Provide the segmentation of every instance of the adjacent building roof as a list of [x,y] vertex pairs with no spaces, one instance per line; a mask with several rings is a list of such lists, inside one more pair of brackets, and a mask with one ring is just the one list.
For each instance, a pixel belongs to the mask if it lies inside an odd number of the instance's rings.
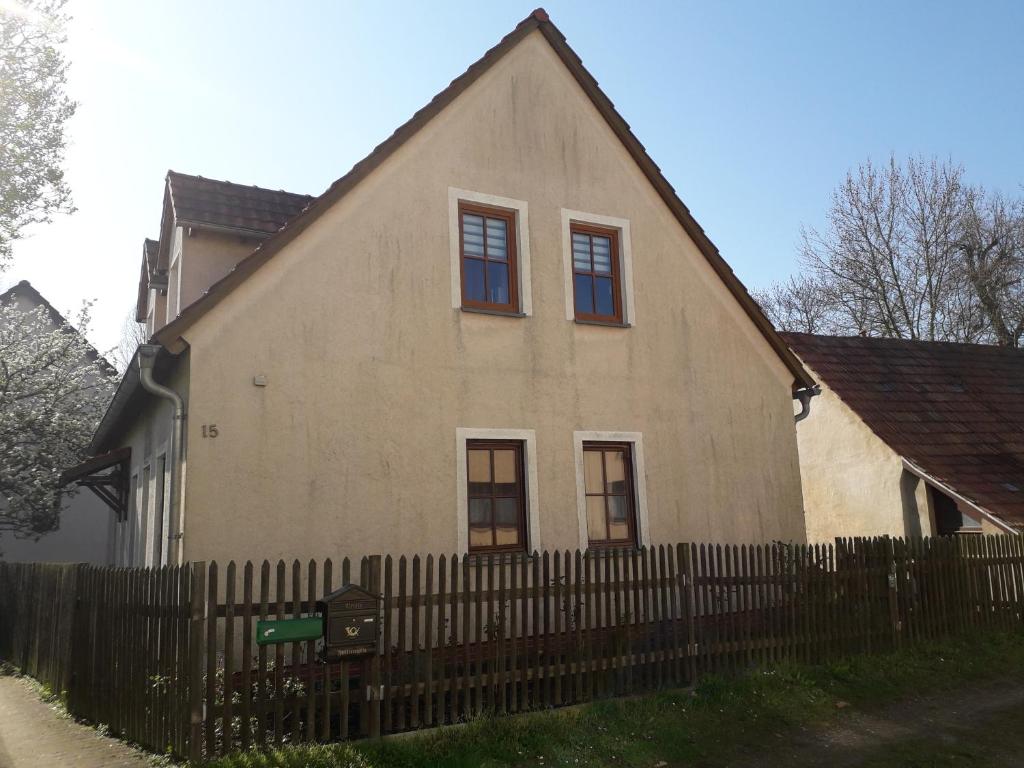
[[[180,315],[156,334],[155,338],[165,345],[175,345],[183,332],[238,285],[296,237],[382,163],[529,34],[539,30],[615,133],[671,211],[766,340],[794,376],[794,388],[813,386],[813,380],[783,341],[684,204],[619,113],[543,9],[537,9],[483,56],[342,177],[290,219],[280,221],[278,232],[260,244],[252,254],[244,259],[226,276],[211,286],[205,295],[182,310]],[[206,209],[217,208],[218,200],[214,194],[199,193],[202,184],[177,183],[170,173],[169,182],[172,188],[191,189],[196,197],[203,197]],[[233,208],[216,214],[232,221],[245,220],[244,211]],[[176,201],[175,211],[181,221],[188,209],[179,208]]]
[[[35,305],[44,307],[55,327],[66,327],[81,336],[81,332],[69,323],[61,313],[26,280],[22,280],[2,293],[0,293],[0,303],[6,303],[18,297],[26,298]],[[102,370],[110,376],[116,376],[117,372],[114,366],[90,344],[87,342],[86,355],[91,361],[95,361]]]
[[224,232],[258,240],[265,239],[283,227],[285,223],[305,209],[314,200],[312,196],[184,174],[169,170],[165,179],[163,211],[158,241],[146,238],[137,299],[136,321],[145,321],[150,286],[169,268],[171,234],[174,226],[185,226]]
[[782,335],[804,363],[895,452],[963,497],[1012,526],[1024,530],[1024,351],[992,346],[855,337],[835,337],[788,333]]
[[175,220],[178,225],[206,227],[268,236],[278,231],[313,200],[312,196],[221,181],[169,171],[167,175],[167,189]]

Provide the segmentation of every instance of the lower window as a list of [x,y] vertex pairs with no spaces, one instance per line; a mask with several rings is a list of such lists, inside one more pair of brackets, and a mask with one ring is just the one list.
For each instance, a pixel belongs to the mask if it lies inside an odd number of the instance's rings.
[[525,547],[525,486],[523,468],[523,444],[519,441],[493,441],[471,440],[467,442],[467,484],[469,552],[503,551],[522,551]]
[[587,524],[589,543],[593,547],[612,546],[630,546],[636,544],[636,526],[631,444],[627,443],[595,443],[583,442],[583,450]]

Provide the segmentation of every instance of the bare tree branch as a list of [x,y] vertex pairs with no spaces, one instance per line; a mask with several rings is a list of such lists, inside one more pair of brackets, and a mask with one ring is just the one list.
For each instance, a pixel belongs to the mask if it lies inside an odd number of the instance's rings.
[[962,167],[935,159],[909,158],[903,165],[892,158],[883,169],[868,161],[849,173],[833,194],[826,230],[803,229],[800,253],[802,275],[757,294],[768,315],[779,327],[817,332],[998,344],[1017,347],[1024,343],[1024,203],[964,185]]

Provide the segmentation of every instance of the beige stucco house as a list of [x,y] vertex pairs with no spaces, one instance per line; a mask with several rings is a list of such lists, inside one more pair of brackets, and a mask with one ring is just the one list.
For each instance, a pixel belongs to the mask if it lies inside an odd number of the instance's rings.
[[1024,529],[1024,351],[981,345],[787,333],[782,335],[819,382],[823,393],[815,401],[812,415],[797,425],[808,541],[830,541],[839,536],[901,536],[1018,533]]
[[[169,174],[160,237],[146,245],[139,308],[154,337],[124,381],[93,443],[101,465],[108,452],[129,450],[134,510],[123,534],[125,562],[335,556],[340,554],[519,551],[691,540],[752,541],[805,539],[793,400],[814,382],[765,318],[546,14],[538,10],[318,198]],[[182,425],[180,451],[174,445],[174,424]]]

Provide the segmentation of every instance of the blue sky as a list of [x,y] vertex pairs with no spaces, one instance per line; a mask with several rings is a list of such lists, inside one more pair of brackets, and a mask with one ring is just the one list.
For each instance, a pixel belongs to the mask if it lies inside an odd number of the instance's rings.
[[[552,2],[544,6],[742,280],[754,289],[793,272],[800,227],[822,225],[831,192],[848,169],[865,159],[912,154],[947,156],[965,165],[970,181],[1019,195],[1024,178],[1024,2],[680,2],[662,3]],[[0,280],[30,279],[60,309],[74,309],[83,298],[96,300],[92,338],[101,349],[113,346],[135,297],[143,237],[157,235],[163,177],[167,169],[316,194],[351,167],[534,8],[513,2],[446,3],[70,0],[71,94],[82,104],[70,127],[69,177],[79,210],[16,245],[16,263]]]

